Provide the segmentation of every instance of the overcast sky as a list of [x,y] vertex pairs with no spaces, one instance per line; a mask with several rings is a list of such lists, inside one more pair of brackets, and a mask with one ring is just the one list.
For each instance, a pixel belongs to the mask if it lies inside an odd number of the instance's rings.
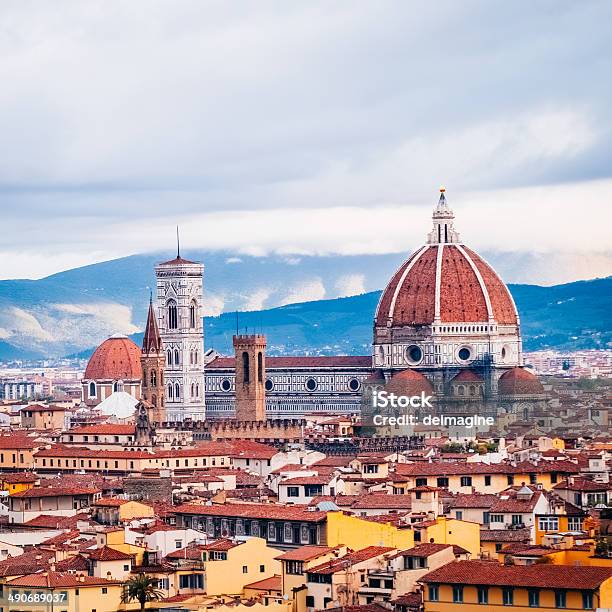
[[425,238],[439,184],[445,184],[463,239],[478,250],[551,252],[551,262],[572,262],[585,278],[612,273],[612,78],[611,44],[612,1],[463,1],[229,2],[129,0],[28,2],[4,0],[0,5],[0,278],[37,277],[83,264],[138,252],[172,248],[175,224],[181,224],[185,247],[225,248],[247,253],[375,253],[411,251]]

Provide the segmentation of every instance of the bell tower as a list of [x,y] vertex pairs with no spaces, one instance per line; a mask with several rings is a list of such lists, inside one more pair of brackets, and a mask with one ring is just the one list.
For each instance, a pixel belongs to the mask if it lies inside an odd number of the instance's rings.
[[157,323],[153,302],[151,296],[141,353],[142,381],[141,398],[151,404],[152,408],[150,419],[155,425],[166,421],[164,389],[164,379],[165,355],[162,342]]
[[243,421],[262,421],[266,419],[265,395],[265,359],[266,339],[265,335],[238,335],[233,337],[233,343],[235,351],[235,419]]
[[157,293],[159,320],[159,329],[165,353],[164,381],[165,387],[165,405],[168,421],[179,422],[189,419],[200,422],[205,419],[203,325],[202,315],[203,299],[203,264],[184,259],[177,247],[177,255],[174,259],[156,265]]

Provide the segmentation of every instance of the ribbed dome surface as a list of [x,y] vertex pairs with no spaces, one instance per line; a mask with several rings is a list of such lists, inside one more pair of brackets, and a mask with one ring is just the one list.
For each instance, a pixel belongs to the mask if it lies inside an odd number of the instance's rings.
[[488,323],[491,317],[499,324],[517,324],[517,316],[513,301],[506,286],[488,264],[474,252],[460,244],[433,244],[424,247],[412,255],[395,274],[381,296],[376,317],[376,325],[386,326],[390,319],[392,326],[421,325],[430,325],[438,318],[439,323]]
[[141,349],[127,337],[111,337],[103,342],[96,350],[90,359],[85,372],[84,378],[88,380],[133,380],[142,378],[142,372],[140,359],[141,355]]

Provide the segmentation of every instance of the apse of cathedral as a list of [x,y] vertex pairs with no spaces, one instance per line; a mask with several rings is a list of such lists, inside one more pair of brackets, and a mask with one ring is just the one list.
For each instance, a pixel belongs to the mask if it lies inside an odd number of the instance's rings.
[[266,356],[266,336],[235,336],[233,356],[205,356],[202,314],[203,292],[203,265],[178,256],[156,266],[156,306],[151,299],[142,349],[124,337],[106,340],[92,356],[83,379],[83,399],[94,406],[118,390],[143,400],[154,423],[233,419],[256,422],[304,418],[309,415],[357,415],[368,408],[373,391],[386,390],[397,395],[432,397],[435,413],[448,414],[512,415],[523,420],[545,406],[547,399],[540,381],[523,366],[519,316],[511,294],[501,279],[486,261],[461,241],[443,188],[433,212],[433,225],[424,243],[397,270],[382,293],[373,320],[372,356]]

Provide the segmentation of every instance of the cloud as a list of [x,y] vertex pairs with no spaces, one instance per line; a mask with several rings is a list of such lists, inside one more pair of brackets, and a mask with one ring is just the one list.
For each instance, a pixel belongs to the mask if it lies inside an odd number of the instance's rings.
[[80,318],[84,317],[94,319],[101,328],[109,331],[110,334],[117,333],[128,335],[140,331],[138,327],[132,321],[132,308],[121,304],[101,302],[101,303],[64,304],[60,303],[51,305],[52,308],[60,312],[66,313]]
[[245,297],[245,301],[242,307],[242,310],[247,311],[255,311],[263,309],[266,301],[271,296],[273,292],[271,289],[262,287],[254,290],[249,295]]
[[[607,23],[612,19],[612,5],[606,2],[534,4],[525,10],[514,3],[441,0],[435,5],[405,3],[301,2],[251,6],[186,0],[177,6],[155,0],[103,5],[59,0],[51,4],[3,3],[0,9],[4,35],[0,38],[0,79],[11,86],[0,91],[0,212],[7,227],[28,227],[27,241],[20,232],[5,232],[0,257],[0,278],[35,277],[97,261],[172,246],[176,224],[180,222],[184,248],[231,249],[239,254],[261,256],[272,252],[294,257],[314,253],[378,253],[410,250],[421,241],[438,184],[445,183],[456,207],[460,229],[472,244],[524,252],[558,250],[597,258],[606,248],[600,238],[611,213],[601,209],[612,177],[612,82],[600,76],[612,72]],[[596,216],[596,226],[587,230],[588,218]]]
[[221,314],[224,310],[225,302],[223,297],[217,295],[213,295],[209,293],[205,293],[204,297],[203,306],[203,316],[217,316]]
[[338,293],[338,297],[344,297],[361,294],[366,292],[365,285],[365,276],[362,274],[348,274],[341,277],[336,281],[335,286]]
[[326,294],[325,288],[321,279],[316,278],[294,286],[289,288],[285,297],[281,300],[280,304],[285,305],[302,302],[319,300],[324,298]]
[[10,307],[0,312],[0,324],[4,331],[3,338],[10,338],[24,336],[39,341],[47,342],[53,340],[53,336],[49,331],[45,330],[36,316],[32,313],[17,307]]

